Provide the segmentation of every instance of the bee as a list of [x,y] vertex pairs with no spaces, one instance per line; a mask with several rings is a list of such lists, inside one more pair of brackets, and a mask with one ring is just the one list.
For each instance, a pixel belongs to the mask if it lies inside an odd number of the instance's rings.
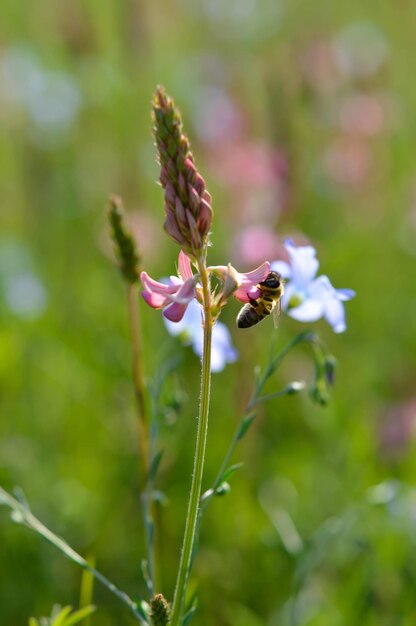
[[272,271],[267,275],[266,279],[257,285],[261,293],[257,299],[250,299],[248,303],[244,305],[238,314],[237,319],[237,324],[238,328],[247,328],[253,326],[258,323],[273,312],[274,325],[277,329],[281,308],[281,298],[284,292],[284,287],[282,277],[276,272]]

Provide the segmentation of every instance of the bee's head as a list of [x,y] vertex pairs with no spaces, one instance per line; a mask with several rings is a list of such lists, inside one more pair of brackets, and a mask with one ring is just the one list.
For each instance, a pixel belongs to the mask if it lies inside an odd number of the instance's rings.
[[260,283],[261,286],[272,289],[277,289],[281,284],[282,279],[280,275],[277,272],[271,271],[267,276],[265,280]]

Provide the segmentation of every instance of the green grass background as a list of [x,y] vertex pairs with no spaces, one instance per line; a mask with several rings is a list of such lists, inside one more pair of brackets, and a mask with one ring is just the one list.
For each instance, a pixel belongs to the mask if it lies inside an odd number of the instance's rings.
[[[98,568],[132,595],[145,593],[138,565],[143,555],[134,405],[130,377],[130,350],[124,285],[103,249],[107,193],[121,193],[127,208],[149,216],[162,227],[163,211],[150,128],[150,99],[157,83],[164,84],[180,106],[199,166],[214,198],[213,263],[233,261],[230,242],[239,225],[230,195],[211,172],[194,124],[197,94],[210,79],[209,58],[225,70],[221,83],[245,113],[251,138],[287,149],[292,201],[273,220],[279,237],[300,231],[317,246],[322,269],[337,286],[355,288],[358,297],[348,305],[348,333],[336,335],[323,323],[314,324],[340,363],[331,403],[325,408],[316,407],[305,394],[268,404],[234,458],[245,466],[232,480],[232,492],[212,504],[205,520],[192,585],[199,585],[200,604],[195,626],[322,626],[409,626],[416,622],[415,437],[416,296],[414,195],[416,182],[416,91],[412,70],[416,5],[408,0],[367,2],[254,1],[241,2],[134,0],[39,2],[3,0],[0,6],[0,59],[22,50],[45,70],[69,76],[80,92],[80,108],[71,126],[63,134],[37,129],[26,112],[9,101],[5,80],[0,85],[0,224],[0,480],[5,488],[21,485],[36,515],[84,555],[94,555]],[[298,60],[313,41],[329,41],[350,24],[371,23],[382,33],[389,52],[383,67],[368,82],[348,83],[341,94],[357,91],[389,92],[399,105],[393,127],[368,140],[373,172],[358,188],[331,184],[319,177],[316,166],[338,129],[321,123],[319,113],[329,96],[308,93]],[[168,337],[159,314],[141,305],[148,376],[152,378],[166,359],[179,351],[181,362],[168,381],[164,400],[170,407],[160,431],[165,451],[157,483],[169,502],[159,510],[159,590],[172,597],[190,479],[198,393],[198,358]],[[80,572],[45,542],[10,521],[7,510],[0,510],[0,624],[24,626],[30,615],[48,615],[53,603],[78,605]],[[234,320],[238,307],[234,302],[223,312],[241,359],[214,378],[205,486],[213,479],[250,389],[254,365],[267,362],[272,327],[264,322],[249,335],[236,332]],[[33,271],[44,284],[48,301],[40,316],[18,315],[7,305],[6,286],[17,271]],[[155,278],[172,272],[178,250],[162,232],[144,255],[144,267]],[[130,614],[97,585],[93,596],[100,609],[91,619],[92,626],[133,624]],[[307,350],[299,350],[288,358],[269,389],[279,388],[292,378],[313,376]],[[392,451],[381,444],[381,431],[387,418],[404,431],[402,444]],[[282,516],[296,527],[304,549],[295,554],[281,538]],[[284,320],[277,342],[281,346],[301,328],[293,320]],[[408,416],[405,427],[399,419],[405,409]]]

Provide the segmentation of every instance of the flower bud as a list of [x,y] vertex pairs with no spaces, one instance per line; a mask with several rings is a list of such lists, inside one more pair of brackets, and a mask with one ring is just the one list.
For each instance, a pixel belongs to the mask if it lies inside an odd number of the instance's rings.
[[168,235],[189,255],[194,258],[199,258],[208,244],[208,237],[212,219],[211,197],[206,188],[204,179],[197,171],[190,148],[189,140],[183,132],[181,116],[172,99],[165,92],[163,88],[159,87],[153,99],[153,112],[154,132],[161,170],[159,180],[161,185],[165,190],[165,208],[166,216],[164,228]]
[[170,613],[170,608],[168,603],[162,594],[156,594],[151,601],[151,608],[150,617],[152,626],[167,626],[169,621]]
[[109,198],[108,218],[110,226],[110,233],[114,243],[120,271],[127,282],[131,284],[135,284],[139,281],[140,271],[140,258],[137,251],[136,243],[129,229],[121,198],[112,194]]

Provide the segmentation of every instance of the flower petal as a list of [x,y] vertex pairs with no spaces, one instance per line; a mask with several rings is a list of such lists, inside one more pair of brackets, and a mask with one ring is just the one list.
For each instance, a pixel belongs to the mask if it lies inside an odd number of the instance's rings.
[[256,299],[261,295],[261,291],[257,287],[258,284],[264,280],[270,271],[270,262],[265,262],[253,271],[246,273],[240,273],[239,276],[241,280],[241,284],[233,294],[235,298],[244,303],[248,303],[250,299]]
[[335,298],[331,298],[326,302],[325,309],[325,318],[332,327],[335,333],[341,333],[346,330],[345,313],[344,306],[341,301]]
[[311,246],[302,246],[296,247],[291,240],[286,240],[285,245],[290,257],[291,273],[291,280],[295,283],[298,288],[304,287],[314,279],[319,267],[319,263],[316,257],[316,250]]
[[172,322],[164,316],[163,320],[168,331],[172,336],[181,335],[181,340],[187,344],[192,343],[195,334],[202,332],[202,309],[196,300],[192,300],[189,304],[183,317],[179,322]]
[[279,273],[282,277],[286,279],[290,279],[292,275],[292,271],[290,265],[284,261],[282,261],[278,260],[271,263],[270,268],[271,270]]
[[177,291],[173,294],[165,294],[167,299],[171,302],[174,302],[180,304],[188,304],[195,296],[195,287],[198,277],[197,275],[196,275],[189,279],[179,287],[176,287]]
[[181,250],[179,254],[178,261],[178,266],[179,274],[181,278],[184,282],[193,277],[190,260],[188,256]]
[[336,290],[339,300],[343,301],[347,301],[355,297],[356,293],[354,290],[350,289],[336,289]]
[[[296,295],[296,290],[294,285],[290,282],[285,286],[283,295],[281,299],[281,306],[284,311],[288,308],[290,301],[293,295]],[[300,297],[299,302],[303,301],[304,297]]]
[[150,277],[147,273],[143,271],[140,276],[143,285],[146,291],[158,293],[166,295],[166,294],[175,293],[178,289],[177,285],[170,284],[166,284],[156,281]]
[[249,288],[248,287],[240,286],[232,295],[238,300],[243,303],[248,303],[251,298],[255,300],[260,297],[261,293],[260,289],[254,286]]
[[146,291],[142,291],[142,296],[148,305],[154,308],[159,309],[164,307],[169,301],[166,297],[161,294]]
[[241,281],[241,285],[247,287],[245,288],[255,286],[260,282],[264,280],[270,271],[270,262],[265,262],[254,270],[250,272],[246,273],[240,273]]
[[329,279],[326,275],[321,275],[310,283],[307,290],[308,296],[314,298],[324,301],[330,298],[337,298],[336,291],[332,285]]
[[162,313],[165,318],[173,322],[179,322],[183,317],[187,308],[187,304],[178,303],[174,302],[165,308]]
[[316,321],[322,317],[324,313],[324,307],[323,302],[317,299],[307,299],[297,307],[288,310],[288,315],[294,319],[301,322],[312,322]]

